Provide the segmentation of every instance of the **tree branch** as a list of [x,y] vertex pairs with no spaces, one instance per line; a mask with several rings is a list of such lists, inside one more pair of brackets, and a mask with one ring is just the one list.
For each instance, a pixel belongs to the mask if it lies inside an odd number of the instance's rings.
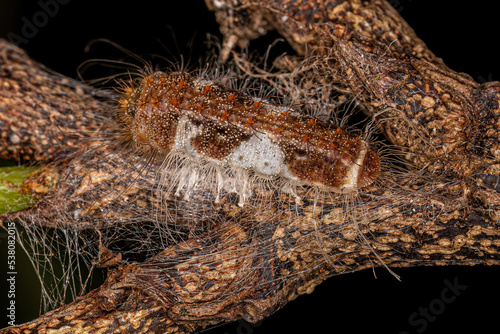
[[[499,264],[498,191],[496,186],[498,157],[498,86],[494,83],[479,85],[466,76],[453,72],[431,53],[386,1],[361,2],[346,1],[332,7],[324,3],[242,1],[239,6],[207,3],[215,11],[225,37],[224,55],[228,56],[232,48],[260,35],[267,29],[276,29],[297,51],[298,56],[279,60],[283,70],[273,82],[284,91],[291,94],[290,73],[300,92],[293,96],[298,100],[321,99],[321,92],[310,87],[323,87],[355,99],[380,127],[398,154],[404,158],[405,168],[397,169],[388,162],[383,174],[374,185],[360,191],[353,203],[346,204],[343,199],[324,197],[317,209],[313,192],[300,193],[304,203],[276,199],[272,194],[261,195],[267,210],[231,205],[199,209],[200,225],[192,228],[184,200],[168,197],[159,208],[157,170],[162,163],[145,161],[130,150],[119,149],[115,135],[119,130],[112,112],[111,96],[47,71],[32,62],[17,48],[0,41],[0,119],[3,157],[30,161],[51,160],[25,183],[25,187],[39,196],[40,201],[30,210],[2,216],[1,219],[77,231],[120,231],[138,226],[145,230],[158,223],[158,217],[167,217],[176,211],[176,233],[188,235],[166,245],[154,244],[147,231],[143,231],[145,250],[142,261],[112,262],[107,280],[100,288],[73,302],[26,324],[5,329],[5,333],[66,329],[76,333],[120,328],[125,332],[188,332],[240,317],[253,323],[271,314],[299,295],[310,292],[327,277],[380,265],[380,261],[392,267],[447,265]],[[241,55],[235,54],[243,69],[255,72],[255,67]],[[195,196],[203,203],[214,200],[209,194],[201,192]],[[105,264],[106,249],[101,248],[101,265]],[[321,9],[313,14],[303,5]],[[58,180],[54,188],[40,186]],[[260,72],[268,78],[275,74]],[[293,204],[298,210],[286,209]]]

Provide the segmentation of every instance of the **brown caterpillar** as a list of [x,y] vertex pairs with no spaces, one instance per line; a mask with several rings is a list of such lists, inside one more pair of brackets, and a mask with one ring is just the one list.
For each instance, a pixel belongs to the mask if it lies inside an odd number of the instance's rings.
[[[242,92],[228,89],[213,81],[206,80],[184,72],[165,73],[156,72],[143,78],[138,87],[127,87],[120,103],[119,117],[125,126],[126,135],[139,147],[170,156],[182,156],[204,165],[209,164],[216,166],[217,199],[222,191],[238,193],[241,206],[251,194],[250,174],[265,179],[281,179],[297,185],[310,185],[338,193],[348,193],[364,187],[372,183],[380,173],[380,159],[376,152],[371,149],[367,142],[321,120],[300,113],[289,108],[276,106],[261,99],[251,97]],[[178,196],[184,187],[186,200],[190,197],[189,185],[194,185],[201,176],[190,170],[179,177],[176,192]],[[232,182],[224,181],[228,173],[223,169],[231,171]]]

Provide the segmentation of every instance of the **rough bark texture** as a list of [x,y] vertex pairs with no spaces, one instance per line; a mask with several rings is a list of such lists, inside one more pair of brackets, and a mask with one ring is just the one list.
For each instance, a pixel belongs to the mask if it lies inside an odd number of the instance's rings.
[[[319,216],[306,194],[299,210],[286,210],[281,202],[266,199],[269,204],[264,211],[254,211],[251,206],[239,208],[231,202],[214,211],[208,194],[200,193],[199,217],[204,220],[193,234],[160,250],[155,250],[140,263],[121,264],[110,269],[107,281],[97,290],[32,322],[3,330],[7,333],[40,332],[56,329],[78,333],[118,330],[125,332],[189,332],[217,323],[241,318],[255,322],[271,314],[299,295],[310,291],[329,276],[368,268],[377,262],[376,253],[388,266],[500,264],[499,189],[497,185],[499,152],[498,131],[500,88],[496,83],[479,85],[465,75],[455,73],[443,65],[385,1],[351,1],[328,2],[276,1],[268,2],[248,1],[207,3],[215,11],[225,37],[225,55],[229,56],[231,48],[263,34],[268,29],[277,29],[297,51],[298,56],[281,63],[285,71],[294,69],[313,59],[314,69],[299,73],[302,87],[318,86],[332,79],[339,83],[342,94],[355,96],[366,112],[378,122],[387,138],[406,159],[408,171],[396,173],[389,168],[378,182],[360,193],[356,210],[363,213],[355,218],[342,214],[342,202],[323,202]],[[157,220],[152,211],[166,216],[171,209],[179,213],[179,231],[190,223],[182,214],[186,203],[177,198],[167,199],[166,205],[158,208],[155,169],[161,162],[145,163],[131,151],[117,149],[113,116],[109,115],[110,103],[97,100],[91,88],[53,74],[34,64],[18,49],[0,40],[0,120],[3,157],[31,161],[49,158],[54,161],[26,182],[26,187],[40,195],[40,200],[32,209],[0,218],[63,228],[82,229],[153,223]],[[59,180],[52,191],[45,186],[52,179]],[[361,233],[368,241],[359,243]]]
[[0,111],[1,139],[2,143],[0,157],[4,159],[13,159],[27,163],[39,161],[53,160],[57,156],[59,160],[65,152],[74,151],[82,138],[91,136],[92,133],[107,132],[107,128],[101,128],[109,123],[104,122],[104,111],[111,109],[111,104],[99,100],[103,95],[112,96],[109,92],[100,91],[76,81],[52,72],[31,60],[15,46],[9,45],[6,41],[2,41],[0,52],[2,63],[1,71],[2,83],[1,89],[2,103]]

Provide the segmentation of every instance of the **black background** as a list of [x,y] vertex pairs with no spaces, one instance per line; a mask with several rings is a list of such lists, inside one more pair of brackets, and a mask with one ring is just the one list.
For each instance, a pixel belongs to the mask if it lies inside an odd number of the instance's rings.
[[[423,332],[428,333],[458,333],[467,331],[484,332],[497,328],[500,269],[496,267],[468,267],[416,268],[394,270],[403,278],[399,283],[383,269],[376,269],[377,280],[370,270],[331,278],[316,288],[313,294],[300,297],[256,327],[238,322],[212,329],[209,333],[253,333],[344,332],[362,333],[367,332],[381,333],[422,332],[422,326],[412,326],[408,320],[410,315],[440,298],[446,279],[451,282],[455,280],[468,287],[432,321]],[[49,67],[70,77],[76,77],[77,66],[89,58],[115,59],[124,56],[108,45],[95,45],[89,53],[84,53],[85,45],[94,38],[107,38],[138,54],[181,55],[195,62],[205,49],[204,44],[206,33],[220,36],[213,14],[207,11],[203,1],[156,1],[144,0],[128,5],[121,1],[72,0],[61,7],[34,36],[21,45],[33,58]],[[478,82],[500,79],[500,70],[497,59],[497,12],[491,2],[478,1],[461,6],[455,1],[440,1],[439,5],[429,0],[400,0],[395,6],[431,49],[454,70],[468,73]],[[34,16],[41,8],[37,1],[0,1],[0,38],[12,33],[22,36],[22,28],[26,19],[32,22]],[[18,276],[17,322],[23,322],[36,317],[38,308],[37,281],[33,273],[25,269]],[[263,48],[278,35],[272,35],[252,44],[250,48]],[[7,324],[1,310],[0,326]],[[4,268],[4,254],[0,255],[0,268]],[[2,288],[0,299],[5,299]]]

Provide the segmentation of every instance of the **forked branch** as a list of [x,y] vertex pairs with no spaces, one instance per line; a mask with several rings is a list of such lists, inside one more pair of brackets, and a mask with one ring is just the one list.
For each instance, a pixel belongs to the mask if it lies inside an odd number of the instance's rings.
[[114,134],[120,131],[113,114],[113,96],[96,92],[89,87],[52,73],[34,63],[19,49],[0,40],[0,93],[1,157],[26,161],[51,161],[25,183],[25,187],[39,196],[39,201],[30,210],[1,216],[1,220],[81,231],[113,231],[118,234],[135,226],[145,237],[149,227],[157,226],[158,216],[176,215],[177,235],[163,245],[152,244],[153,234],[145,238],[140,260],[126,262],[101,247],[101,264],[110,266],[108,278],[102,286],[70,304],[50,312],[29,323],[5,329],[4,333],[43,332],[52,329],[82,333],[100,331],[187,333],[207,326],[240,318],[255,322],[271,314],[299,295],[310,292],[326,278],[340,273],[357,271],[383,263],[391,267],[442,265],[500,264],[499,189],[496,184],[499,174],[499,114],[500,87],[495,83],[479,85],[468,77],[448,69],[425,45],[386,1],[252,1],[241,0],[237,6],[234,1],[206,1],[215,12],[225,38],[223,56],[229,57],[234,48],[274,28],[296,49],[297,56],[278,59],[279,73],[255,72],[255,66],[241,54],[234,54],[242,69],[272,80],[275,86],[301,103],[326,99],[333,105],[336,99],[354,99],[383,133],[404,167],[387,165],[380,180],[360,191],[351,202],[304,191],[300,204],[289,198],[277,200],[270,194],[262,194],[267,210],[257,210],[252,206],[227,205],[202,207],[211,197],[206,192],[198,193],[200,225],[193,228],[185,200],[177,197],[160,199],[165,206],[159,207],[157,170],[162,161],[146,161],[131,151],[118,149]]

